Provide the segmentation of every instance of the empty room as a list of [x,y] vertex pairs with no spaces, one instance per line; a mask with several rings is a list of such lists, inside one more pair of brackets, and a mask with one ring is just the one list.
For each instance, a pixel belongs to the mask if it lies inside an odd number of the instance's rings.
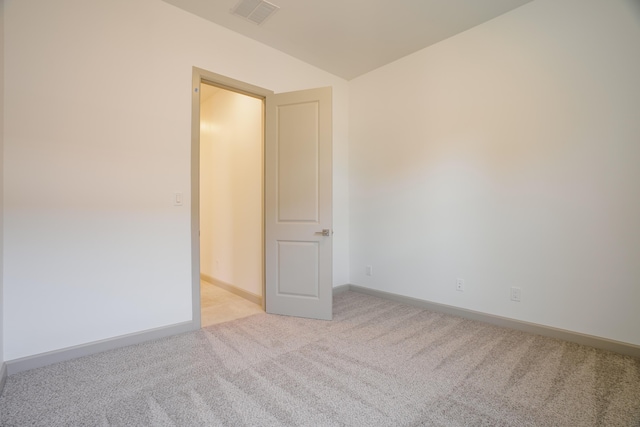
[[[476,425],[633,426],[640,425],[640,23],[640,0],[437,0],[431,1],[245,0],[0,0],[0,108],[0,233],[0,426],[135,425],[472,426]],[[206,304],[202,284],[232,291],[254,311],[229,316]],[[234,127],[220,132],[219,120],[231,110],[207,104],[222,94],[237,106],[250,99],[257,122],[234,118]],[[249,127],[255,128],[249,153],[243,149]]]

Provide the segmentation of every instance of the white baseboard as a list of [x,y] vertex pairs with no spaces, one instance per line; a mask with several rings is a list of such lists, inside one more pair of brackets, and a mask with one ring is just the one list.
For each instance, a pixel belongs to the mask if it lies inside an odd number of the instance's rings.
[[7,377],[7,370],[6,363],[2,362],[0,366],[0,395],[2,394]]
[[262,296],[258,295],[235,286],[220,280],[214,278],[205,274],[200,274],[201,280],[202,280],[219,287],[232,293],[256,304],[263,306],[263,300]]
[[[469,319],[544,336],[554,338],[634,357],[640,359],[640,346],[632,344],[547,326],[517,320],[432,302],[354,285],[342,285],[334,289],[334,295],[349,290],[426,309],[431,311],[449,314]],[[337,288],[341,289],[336,292]]]
[[[333,294],[337,295],[346,291],[353,291],[422,308],[433,311],[448,314],[492,324],[499,326],[559,339],[606,350],[634,357],[640,359],[640,346],[632,344],[541,325],[464,309],[419,299],[348,284],[339,286],[333,288]],[[187,332],[198,329],[194,322],[191,321],[126,335],[12,360],[0,364],[0,393],[1,393],[8,375],[76,358]]]
[[139,332],[80,345],[16,359],[5,362],[6,366],[6,375],[12,375],[24,371],[45,366],[52,364],[127,346],[141,343],[174,335],[191,331],[198,329],[193,321],[189,321],[169,326]]
[[[7,376],[24,371],[41,367],[60,362],[140,343],[183,333],[199,329],[199,322],[189,321],[173,325],[130,334],[80,345],[7,361],[2,364],[2,371],[0,371],[0,392]],[[262,297],[213,279],[203,275],[203,279],[257,304],[262,305]]]

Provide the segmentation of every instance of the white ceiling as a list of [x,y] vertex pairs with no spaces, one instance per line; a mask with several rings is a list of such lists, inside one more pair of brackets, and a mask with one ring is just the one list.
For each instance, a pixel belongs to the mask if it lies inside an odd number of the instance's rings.
[[239,0],[162,0],[168,3],[279,50],[340,77],[349,80],[433,44],[480,24],[525,4],[533,0],[319,0],[268,0],[281,9],[259,26],[229,12]]

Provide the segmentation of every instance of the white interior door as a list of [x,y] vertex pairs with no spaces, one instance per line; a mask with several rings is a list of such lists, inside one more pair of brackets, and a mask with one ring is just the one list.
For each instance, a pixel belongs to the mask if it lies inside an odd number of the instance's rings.
[[332,318],[332,158],[332,129],[331,88],[320,88],[296,92],[277,94],[267,96],[265,158],[265,249],[266,311],[270,313],[329,320]]

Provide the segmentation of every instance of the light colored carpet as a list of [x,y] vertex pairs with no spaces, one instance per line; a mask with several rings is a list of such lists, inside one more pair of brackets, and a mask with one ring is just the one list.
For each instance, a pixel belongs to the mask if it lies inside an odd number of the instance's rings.
[[261,314],[209,327],[202,330],[36,369],[9,377],[0,402],[0,423],[4,426],[278,426],[286,425],[323,426],[640,426],[640,360],[595,349],[432,312],[352,292],[346,292],[334,298],[334,321],[328,322]]

